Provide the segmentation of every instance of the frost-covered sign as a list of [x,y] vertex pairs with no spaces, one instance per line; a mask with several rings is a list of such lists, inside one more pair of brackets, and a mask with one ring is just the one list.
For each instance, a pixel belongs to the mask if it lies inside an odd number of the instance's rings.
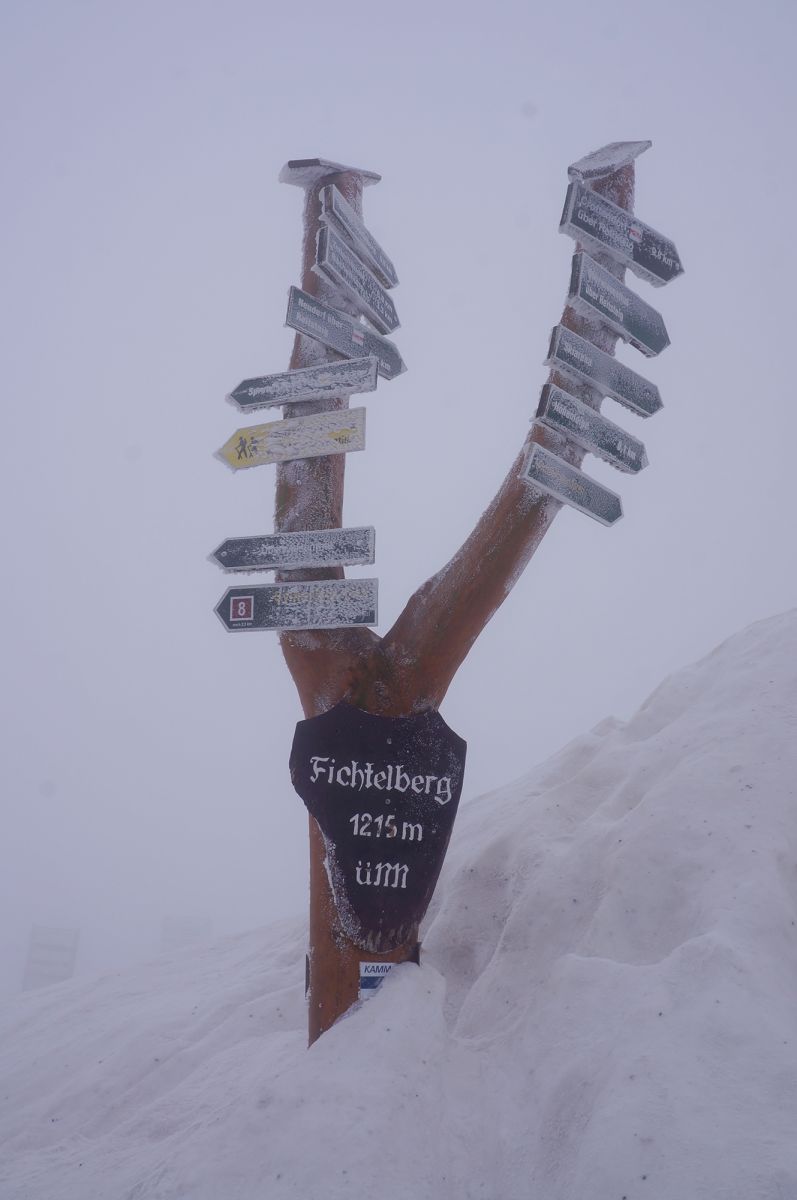
[[662,407],[659,390],[654,384],[598,348],[591,342],[562,325],[558,325],[552,332],[546,364],[594,387],[644,418],[654,414]]
[[377,385],[377,361],[374,356],[323,364],[244,380],[226,397],[240,409],[247,412],[261,408],[307,401],[333,398],[344,395],[374,391]]
[[297,724],[290,760],[291,777],[295,788],[320,827],[326,847],[326,867],[339,917],[346,933],[355,944],[374,953],[385,953],[407,941],[424,915],[433,894],[453,826],[463,782],[466,743],[451,730],[437,711],[429,710],[404,718],[374,716],[343,702],[323,714]]
[[323,567],[369,564],[374,563],[375,533],[373,526],[356,528],[311,530],[226,539],[211,555],[212,560],[227,571],[242,571],[311,569]]
[[380,332],[387,335],[399,326],[398,314],[391,298],[375,276],[346,243],[333,229],[323,225],[319,230],[316,261],[316,266],[321,274],[338,288],[375,327]]
[[649,463],[643,443],[582,401],[560,388],[550,385],[544,385],[537,413],[537,420],[564,436],[571,442],[594,454],[618,469],[628,473],[637,473]]
[[378,361],[378,374],[390,380],[404,371],[406,367],[395,344],[388,339],[370,330],[346,314],[340,312],[298,288],[290,287],[286,324],[293,329],[318,341],[349,358],[359,358],[365,355],[375,355]]
[[370,265],[371,269],[386,287],[391,288],[398,284],[398,277],[393,263],[350,204],[335,185],[329,185],[321,191],[322,207],[321,221],[328,225],[332,225],[343,236],[360,258]]
[[573,257],[569,295],[570,304],[576,311],[588,316],[595,316],[627,342],[649,357],[657,355],[671,343],[663,319],[660,314],[614,276],[583,252],[577,252]]
[[238,429],[217,453],[218,457],[234,470],[238,470],[270,463],[364,450],[365,444],[365,408],[355,408],[330,411]]
[[622,503],[619,496],[542,446],[534,443],[519,478],[537,490],[592,517],[604,525],[612,525],[622,517]]
[[579,181],[574,181],[569,185],[559,230],[600,251],[608,252],[615,260],[630,268],[635,274],[656,286],[662,286],[683,272],[678,252],[673,242]]
[[215,608],[215,612],[229,631],[254,630],[305,630],[377,625],[377,579],[344,579],[307,582],[296,582],[262,585],[238,586],[228,589]]

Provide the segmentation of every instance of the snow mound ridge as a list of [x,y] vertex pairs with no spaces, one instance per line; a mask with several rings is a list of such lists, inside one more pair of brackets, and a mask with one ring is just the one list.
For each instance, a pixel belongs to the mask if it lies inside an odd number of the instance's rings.
[[396,969],[376,996],[342,1021],[308,1052],[304,1049],[303,927],[283,924],[119,974],[30,993],[0,1009],[0,1197],[4,1200],[334,1200],[373,1193],[389,1200],[789,1200],[797,1198],[797,675],[797,613],[751,625],[698,663],[666,680],[627,724],[607,719],[526,777],[463,807],[426,929],[423,966]]

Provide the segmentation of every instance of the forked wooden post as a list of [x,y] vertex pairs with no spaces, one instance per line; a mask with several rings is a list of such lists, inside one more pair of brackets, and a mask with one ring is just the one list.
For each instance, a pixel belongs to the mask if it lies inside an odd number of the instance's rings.
[[[395,624],[382,638],[365,628],[280,633],[281,645],[307,717],[318,716],[342,700],[375,715],[405,717],[439,707],[455,674],[479,634],[511,590],[561,506],[558,501],[534,491],[518,478],[531,440],[539,441],[576,466],[585,454],[558,435],[534,425],[496,495],[465,543],[447,564],[413,594]],[[364,954],[345,934],[334,905],[326,870],[324,842],[314,818],[310,818],[310,851],[309,1041],[313,1042],[358,999],[359,964]],[[345,454],[282,463],[277,469],[275,529],[280,532],[338,527],[342,525]],[[341,308],[343,301],[314,271],[322,187],[333,182],[360,214],[363,183],[377,181],[371,173],[346,170],[305,180],[302,289]],[[629,211],[633,209],[634,163],[629,162],[589,181],[592,188]],[[561,322],[611,354],[618,338],[603,326],[566,308]],[[297,334],[290,366],[294,369],[340,358],[313,339]],[[399,963],[416,955],[418,929],[389,955],[368,954],[368,958]],[[281,580],[341,578],[342,567],[322,570],[283,572]],[[566,387],[597,409],[602,396],[596,389],[570,381]],[[348,397],[302,404],[301,414],[348,406]],[[616,262],[591,251],[619,279],[625,274]],[[545,352],[546,330],[539,331],[539,357]],[[297,415],[299,406],[286,406],[285,417]],[[552,372],[551,382],[563,384]]]

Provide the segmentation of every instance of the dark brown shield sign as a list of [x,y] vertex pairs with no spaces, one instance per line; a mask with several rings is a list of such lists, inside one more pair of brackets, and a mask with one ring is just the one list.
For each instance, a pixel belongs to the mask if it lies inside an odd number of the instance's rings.
[[449,728],[436,710],[428,710],[406,718],[378,717],[342,702],[325,713],[297,724],[290,760],[292,783],[321,829],[326,844],[328,872],[337,910],[347,936],[357,945],[375,953],[385,953],[407,941],[427,910],[442,866],[460,799],[467,744]]

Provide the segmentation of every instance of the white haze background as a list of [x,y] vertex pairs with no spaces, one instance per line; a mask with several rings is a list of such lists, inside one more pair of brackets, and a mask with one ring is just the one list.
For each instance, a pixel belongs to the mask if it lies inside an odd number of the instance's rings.
[[604,408],[645,440],[652,466],[635,480],[588,459],[587,469],[622,492],[626,518],[611,532],[566,510],[460,672],[442,709],[447,722],[470,743],[466,796],[505,782],[610,712],[625,719],[660,678],[745,624],[795,604],[793,449],[797,432],[793,391],[794,270],[789,217],[795,194],[795,157],[787,148],[795,112],[794,3],[715,3],[423,4],[105,3],[4,4],[0,32],[3,188],[2,351],[3,691],[0,868],[0,994],[18,991],[30,923],[81,927],[80,972],[125,964],[157,952],[163,916],[204,915],[221,934],[306,910],[306,815],[288,780],[287,757],[299,706],[273,634],[226,635],[211,610],[229,581],[205,557],[224,537],[271,530],[273,468],[232,475],[211,456],[241,422],[222,398],[242,377],[285,369],[293,336],[282,327],[288,286],[299,281],[301,193],[276,181],[287,158],[321,155],[382,172],[384,182],[366,192],[364,217],[398,265],[399,346],[410,370],[368,398],[368,449],[347,462],[346,523],[376,525],[382,632],[390,626],[411,590],[446,562],[490,499],[523,439],[546,372],[541,363],[564,299],[573,244],[557,233],[569,162],[609,140],[651,138],[655,147],[638,161],[637,214],[675,239],[687,274],[664,290],[632,283],[664,315],[673,344],[657,362],[621,348],[620,357],[660,385],[666,409],[649,423]]

